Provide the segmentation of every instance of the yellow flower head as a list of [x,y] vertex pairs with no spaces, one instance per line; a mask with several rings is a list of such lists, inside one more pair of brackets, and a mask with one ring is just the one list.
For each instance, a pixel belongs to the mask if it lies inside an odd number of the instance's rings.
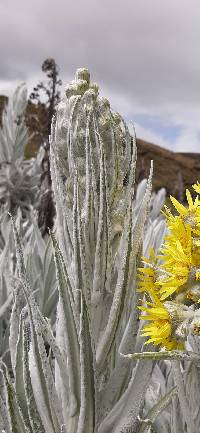
[[175,216],[170,212],[168,208],[165,208],[165,216],[167,221],[169,232],[165,239],[164,245],[160,250],[162,254],[160,257],[162,261],[162,265],[160,267],[160,275],[155,283],[159,290],[161,300],[164,300],[183,292],[191,292],[191,287],[198,279],[198,269],[195,275],[194,268],[199,268],[200,262],[200,211],[200,202],[198,196],[193,202],[190,192],[186,189],[186,194],[188,203],[188,207],[184,206],[175,199],[176,198],[171,197],[172,202],[179,214]]
[[167,350],[178,349],[183,348],[183,344],[176,340],[172,335],[172,325],[170,315],[168,311],[164,305],[160,302],[156,303],[148,303],[148,307],[138,307],[143,311],[148,314],[140,316],[140,318],[151,322],[150,324],[145,324],[142,331],[142,336],[149,337],[145,344],[153,343],[156,347],[158,345],[167,349]]
[[[147,302],[147,307],[140,307],[141,310],[147,314],[140,317],[150,323],[145,324],[143,328],[142,335],[148,337],[147,344],[152,343],[170,350],[183,348],[183,344],[179,342],[179,336],[185,340],[184,328],[187,324],[185,321],[185,308],[188,309],[187,314],[189,318],[191,313],[190,304],[196,304],[194,311],[200,302],[200,201],[198,196],[193,200],[190,192],[186,189],[186,194],[188,206],[185,206],[173,197],[171,197],[171,201],[177,212],[175,216],[165,205],[165,212],[163,212],[167,221],[168,233],[160,250],[159,255],[156,256],[152,249],[148,260],[143,258],[146,267],[138,269],[139,287],[138,291],[146,293],[151,302]],[[200,183],[192,185],[195,192],[200,193]],[[200,328],[200,320],[198,315],[198,327],[198,331]],[[175,316],[171,313],[173,309]],[[196,326],[195,331],[197,333],[197,324]]]
[[186,195],[188,203],[188,207],[187,207],[177,201],[174,197],[170,196],[171,201],[173,205],[183,220],[184,223],[190,225],[191,228],[193,232],[200,235],[200,201],[198,196],[196,197],[194,201],[193,200],[189,190],[186,190]]
[[183,287],[187,282],[192,262],[191,247],[191,239],[188,239],[188,244],[183,248],[180,241],[175,239],[170,239],[166,242],[161,250],[163,253],[163,257],[162,255],[163,262],[160,268],[160,277],[156,283],[159,287],[160,294],[161,300],[167,299],[168,297],[181,290],[185,288]]

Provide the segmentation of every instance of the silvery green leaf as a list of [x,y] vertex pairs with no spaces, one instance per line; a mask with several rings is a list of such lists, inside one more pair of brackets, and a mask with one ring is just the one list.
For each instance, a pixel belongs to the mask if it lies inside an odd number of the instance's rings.
[[26,400],[25,386],[23,374],[23,365],[24,361],[23,352],[23,332],[22,317],[20,314],[20,320],[18,338],[16,350],[15,372],[15,387],[16,393],[18,397],[19,405],[26,420],[30,430],[31,432],[31,428],[28,415],[27,398]]
[[[148,424],[152,425],[155,421],[159,414],[161,414],[164,409],[170,404],[172,399],[177,393],[177,389],[178,388],[174,387],[163,397],[157,402],[153,408],[149,411],[145,417],[145,419],[149,421],[150,423]],[[149,429],[149,427],[146,423],[142,423],[142,425],[138,433],[148,433]],[[164,424],[162,428],[163,418],[161,421],[160,429],[161,428],[163,429],[163,433],[164,433],[165,426]]]
[[127,387],[129,382],[131,378],[132,372],[135,365],[136,361],[132,360],[131,362],[120,355],[120,351],[127,351],[134,348],[138,332],[138,328],[139,324],[138,317],[137,304],[138,296],[134,296],[134,302],[132,305],[132,311],[127,324],[117,353],[115,366],[111,373],[109,378],[106,384],[100,393],[100,409],[101,417],[104,417],[118,400]]
[[[5,313],[10,306],[12,302],[13,298],[13,295],[14,294],[10,293],[7,298],[6,300],[0,308],[0,319],[3,315],[4,316]],[[3,278],[4,280],[4,277]]]
[[150,218],[152,221],[159,217],[160,217],[160,212],[165,202],[166,196],[166,192],[165,188],[161,188],[157,193],[154,192],[151,197],[152,209],[151,208]]
[[173,351],[169,351],[149,352],[145,352],[129,354],[125,354],[121,353],[122,356],[126,358],[133,359],[143,359],[162,360],[177,360],[184,361],[182,360],[197,362],[198,364],[200,359],[198,353],[190,352],[186,352],[171,350]]
[[79,349],[77,321],[75,314],[75,306],[74,302],[73,295],[70,284],[66,269],[64,269],[61,257],[61,253],[57,245],[55,238],[52,233],[52,237],[54,248],[54,252],[58,286],[59,294],[60,298],[59,299],[63,313],[59,318],[63,326],[64,338],[65,339],[68,363],[69,387],[70,411],[72,416],[76,414],[79,405],[80,399],[80,378],[79,363],[80,358]]
[[30,423],[33,433],[46,433],[40,417],[37,407],[35,399],[32,385],[31,380],[29,368],[29,356],[30,334],[30,330],[29,325],[25,324],[24,316],[22,323],[23,331],[23,375],[25,395],[29,418]]
[[[43,423],[46,423],[46,413],[48,413],[51,428],[56,430],[54,433],[59,433],[59,427],[62,423],[62,416],[60,410],[59,403],[51,370],[47,358],[43,337],[40,328],[40,322],[38,321],[39,311],[31,292],[28,281],[26,277],[26,271],[24,263],[23,252],[19,235],[16,228],[14,220],[13,221],[13,225],[15,237],[19,274],[21,279],[23,293],[27,303],[28,314],[30,323],[31,335],[31,339],[30,362],[32,366],[32,371],[30,367],[32,384],[35,398],[38,404],[38,398],[41,402],[41,406],[38,405],[38,409]],[[41,407],[44,409],[41,412]]]
[[5,403],[0,394],[0,429],[3,431],[7,431],[5,432],[10,433],[9,421],[8,412]]
[[172,399],[172,404],[171,423],[171,432],[169,433],[179,433],[181,432],[186,433],[186,428],[184,420],[181,413],[180,405],[179,401],[178,396]]
[[[9,98],[8,104],[5,108],[2,117],[2,127],[0,130],[0,154],[1,162],[6,161],[11,161],[21,157],[24,153],[24,149],[29,139],[28,129],[25,125],[24,116],[27,103],[27,90],[23,82],[16,90],[13,97]],[[22,122],[17,122],[20,116]]]
[[118,401],[110,411],[104,419],[100,425],[99,429],[99,433],[119,433],[124,430],[125,431],[131,428],[134,432],[134,428],[137,432],[138,424],[139,426],[138,416],[142,407],[147,387],[150,379],[152,368],[152,361],[147,362],[144,360],[140,360],[137,365],[133,371],[132,377],[130,381],[127,389]]
[[4,367],[3,366],[3,371],[5,387],[6,396],[6,400],[8,411],[10,430],[11,433],[31,433],[27,425],[26,425],[24,417],[19,405],[18,398],[6,368]]
[[95,381],[94,372],[94,357],[91,340],[86,304],[83,298],[81,300],[80,332],[79,334],[80,344],[80,365],[81,387],[81,402],[80,411],[77,429],[77,433],[93,432],[95,428],[95,386],[94,379]]
[[127,286],[128,270],[131,246],[131,212],[129,207],[129,209],[126,221],[127,225],[127,230],[122,238],[122,258],[120,268],[119,267],[117,282],[111,307],[108,322],[105,330],[98,344],[96,354],[96,361],[98,366],[102,368],[103,363],[109,352],[115,336],[117,326],[120,318],[121,308],[122,299],[125,295],[124,291]]
[[197,427],[193,416],[191,412],[186,394],[185,386],[181,369],[181,365],[179,360],[173,360],[172,363],[172,367],[174,375],[174,381],[177,387],[177,390],[181,409],[183,418],[184,421],[187,426],[187,430],[191,432],[192,433],[196,433],[197,429]]
[[31,379],[34,395],[36,401],[39,414],[46,429],[47,424],[50,432],[52,428],[52,432],[59,433],[59,427],[62,423],[62,417],[59,405],[59,403],[53,380],[52,373],[48,362],[43,338],[42,337],[40,328],[36,318],[32,314],[31,307],[29,310],[29,317],[31,329],[31,348],[29,353],[30,371],[31,375]]
[[200,366],[192,362],[185,364],[185,372],[184,377],[186,394],[188,401],[189,406],[192,413],[193,418],[195,422],[197,430],[200,429],[200,410],[198,402],[200,397],[200,387],[199,370]]
[[10,327],[9,344],[11,359],[11,361],[14,374],[15,373],[16,351],[17,344],[19,331],[20,321],[20,317],[21,311],[25,304],[25,302],[23,294],[21,290],[21,282],[19,281],[14,280],[13,283],[13,290],[14,300],[11,313],[10,320]]

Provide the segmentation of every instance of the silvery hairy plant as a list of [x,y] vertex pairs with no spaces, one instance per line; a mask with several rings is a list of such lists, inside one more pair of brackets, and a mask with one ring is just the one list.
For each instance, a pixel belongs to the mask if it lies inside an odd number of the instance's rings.
[[10,98],[8,103],[4,109],[2,116],[2,127],[0,131],[0,141],[1,145],[0,152],[0,159],[1,163],[15,161],[25,155],[24,154],[25,147],[30,137],[24,119],[24,114],[27,104],[27,90],[24,82],[19,86],[18,86],[12,98]]
[[[36,299],[42,313],[47,317],[54,315],[57,297],[55,269],[52,246],[49,237],[43,239],[37,224],[35,212],[31,209],[29,216],[26,220],[22,217],[22,213],[19,207],[16,216],[16,225],[23,239],[23,243],[24,259],[28,276],[32,289],[35,294]],[[17,276],[16,255],[12,224],[9,215],[3,214],[0,225],[1,235],[0,260],[0,300],[1,310],[0,317],[2,317],[4,312],[11,302],[13,297],[12,288],[12,280]]]
[[[16,216],[16,225],[23,239],[23,245],[24,257],[27,273],[31,286],[32,291],[42,314],[51,321],[52,326],[55,326],[56,312],[56,306],[58,297],[58,293],[56,285],[55,264],[54,262],[52,245],[49,236],[47,239],[43,239],[36,222],[36,217],[32,209],[28,217],[25,221],[19,207]],[[0,259],[0,356],[11,370],[11,363],[10,354],[12,357],[12,352],[9,347],[9,339],[10,319],[13,303],[13,284],[15,284],[17,277],[17,270],[16,255],[13,232],[11,221],[9,215],[3,214],[0,226],[1,236]],[[18,333],[18,329],[16,329],[16,340],[14,344],[16,344]]]
[[[121,116],[112,112],[108,100],[99,96],[97,84],[91,84],[88,69],[79,69],[76,74],[75,79],[66,89],[66,95],[60,103],[52,125],[50,145],[50,156],[52,183],[57,211],[55,229],[51,234],[54,252],[59,297],[56,328],[53,333],[48,320],[43,316],[36,302],[24,258],[23,244],[13,218],[13,224],[17,257],[17,275],[13,287],[14,299],[10,322],[10,348],[14,379],[10,375],[5,363],[1,362],[0,429],[9,433],[21,432],[40,433],[140,433],[149,431],[160,412],[166,408],[176,391],[174,387],[165,392],[163,398],[150,407],[145,420],[141,418],[145,398],[152,372],[153,363],[142,359],[138,361],[125,358],[121,354],[142,350],[143,343],[139,334],[138,297],[136,290],[136,271],[144,244],[145,223],[150,211],[152,168],[139,206],[135,206],[134,191],[136,156],[136,143]],[[48,355],[45,348],[46,342],[51,347]]]
[[24,217],[29,211],[29,207],[35,203],[39,190],[39,182],[41,170],[40,167],[40,163],[43,156],[41,155],[42,149],[38,154],[37,158],[33,158],[29,160],[25,160],[24,155],[25,146],[26,146],[30,138],[28,130],[25,123],[25,112],[27,104],[27,90],[25,85],[23,82],[16,90],[13,97],[9,98],[9,101],[3,112],[2,119],[2,128],[0,128],[0,200],[1,212],[6,211],[15,212],[19,205],[22,210]]
[[[6,212],[1,214],[0,223],[0,354],[7,363],[9,363],[8,359],[9,351],[9,326],[10,314],[12,306],[13,298],[12,284],[12,280],[15,276],[16,272],[16,258],[14,240],[13,231],[11,222],[10,218]],[[22,235],[25,243],[27,239],[27,221],[22,220],[21,210],[18,208],[16,222],[19,230]]]
[[[153,192],[151,195],[149,210],[145,225],[143,237],[143,245],[142,252],[143,256],[147,257],[151,248],[154,248],[156,254],[159,249],[162,243],[167,232],[167,228],[165,220],[161,212],[166,199],[166,192],[165,188],[161,188],[157,193]],[[145,193],[145,190],[147,186],[147,180],[143,179],[137,187],[136,193],[136,197],[134,203],[134,211],[136,215],[139,210],[141,202]]]
[[[24,152],[25,148],[28,142],[31,138],[25,123],[25,113],[27,105],[27,88],[23,82],[16,90],[3,111],[2,120],[2,127],[0,130],[0,266],[1,270],[0,283],[1,318],[5,319],[4,312],[7,312],[12,301],[12,278],[14,278],[16,270],[14,264],[16,262],[13,232],[11,222],[8,216],[9,211],[17,215],[17,224],[23,239],[23,246],[25,249],[25,262],[29,263],[28,268],[32,287],[37,293],[37,299],[43,313],[49,317],[55,313],[55,307],[53,305],[56,298],[52,297],[52,311],[48,308],[48,312],[45,306],[49,301],[49,296],[52,295],[55,288],[55,271],[53,258],[50,258],[51,253],[50,241],[47,248],[47,241],[42,239],[33,215],[33,208],[37,208],[39,193],[39,187],[41,172],[41,162],[44,155],[44,151],[41,147],[36,157],[25,161]],[[49,259],[52,264],[48,263]],[[47,268],[50,266],[51,270]]]

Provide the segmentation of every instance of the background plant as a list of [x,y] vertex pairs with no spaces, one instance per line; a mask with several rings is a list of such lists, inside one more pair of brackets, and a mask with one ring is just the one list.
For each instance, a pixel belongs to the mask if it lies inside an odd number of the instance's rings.
[[[40,198],[37,209],[38,211],[38,224],[44,236],[47,233],[49,228],[53,228],[53,221],[55,214],[55,207],[52,195],[50,170],[49,155],[49,137],[51,133],[51,125],[53,116],[55,113],[56,107],[60,99],[60,93],[59,86],[63,85],[59,75],[59,68],[54,59],[52,58],[47,58],[42,65],[42,70],[48,77],[48,82],[39,82],[34,88],[29,98],[29,103],[34,104],[37,108],[38,115],[26,115],[26,124],[33,126],[33,120],[34,122],[34,133],[40,137],[41,145],[44,149],[44,153],[42,161],[42,173],[40,181]],[[44,106],[42,122],[40,116],[40,109]],[[42,103],[42,94],[44,100]]]
[[[0,154],[1,158],[0,173],[0,289],[0,352],[9,365],[9,323],[10,315],[13,299],[13,281],[16,276],[16,256],[12,226],[8,212],[10,212],[17,217],[16,223],[22,237],[26,264],[33,290],[39,303],[41,310],[47,316],[55,319],[55,305],[57,294],[55,279],[55,269],[52,254],[52,249],[46,238],[43,241],[41,234],[37,225],[35,212],[40,194],[39,187],[40,177],[42,172],[41,167],[41,163],[43,156],[43,151],[41,148],[36,157],[29,160],[25,160],[24,153],[25,149],[30,137],[25,120],[25,115],[27,104],[27,92],[25,84],[21,84],[16,90],[14,94],[10,99],[3,113],[2,126],[0,130]],[[52,305],[49,309],[49,304],[52,294]],[[53,294],[55,291],[55,299]]]
[[30,137],[25,122],[25,112],[27,104],[27,90],[24,84],[21,84],[16,90],[13,96],[9,101],[3,112],[2,121],[2,127],[0,130],[0,208],[1,213],[9,211],[14,213],[20,206],[24,219],[29,212],[30,206],[35,204],[39,193],[39,179],[41,171],[40,166],[41,152],[39,153],[37,158],[33,158],[29,160],[25,160],[24,155],[25,148]]

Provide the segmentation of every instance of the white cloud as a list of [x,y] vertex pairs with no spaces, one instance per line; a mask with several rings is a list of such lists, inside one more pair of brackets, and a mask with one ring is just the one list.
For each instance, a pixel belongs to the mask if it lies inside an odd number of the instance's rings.
[[84,66],[90,69],[93,80],[98,82],[103,90],[102,93],[110,98],[112,106],[123,115],[133,120],[137,113],[160,118],[162,124],[166,122],[167,127],[180,126],[182,133],[176,140],[167,140],[155,131],[144,128],[143,134],[162,145],[190,150],[191,146],[199,151],[198,144],[200,117],[200,57],[199,53],[200,27],[200,0],[169,0],[165,1],[155,0],[112,0],[85,0],[84,4],[67,0],[58,0],[54,3],[47,0],[17,0],[2,1],[0,21],[0,47],[1,53],[0,76],[0,93],[11,93],[15,83],[26,80],[30,89],[37,83],[37,75],[44,81],[45,77],[40,71],[43,60],[49,56],[54,57],[60,67],[61,77],[65,82],[72,78],[76,68]]
[[16,88],[20,83],[20,81],[18,80],[0,80],[0,94],[8,96],[8,97],[12,95]]
[[[137,123],[134,123],[136,134],[137,137],[142,139],[150,143],[156,144],[162,147],[169,148],[171,147],[171,143],[167,140],[165,139],[159,134],[151,129],[145,127]],[[131,127],[130,130],[131,131],[132,131]]]
[[[199,140],[200,133],[200,129],[187,128],[183,128],[177,138],[171,140],[163,138],[163,136],[155,131],[149,128],[145,128],[145,127],[135,122],[134,126],[136,131],[136,136],[146,141],[160,146],[171,150],[175,152],[185,152],[198,153],[200,149],[200,138]],[[132,127],[130,127],[130,131],[132,132]]]
[[177,152],[188,152],[195,153],[200,151],[200,128],[197,130],[189,127],[187,128],[186,126],[186,128],[182,130],[180,135],[179,136],[174,142],[173,146],[173,150]]

